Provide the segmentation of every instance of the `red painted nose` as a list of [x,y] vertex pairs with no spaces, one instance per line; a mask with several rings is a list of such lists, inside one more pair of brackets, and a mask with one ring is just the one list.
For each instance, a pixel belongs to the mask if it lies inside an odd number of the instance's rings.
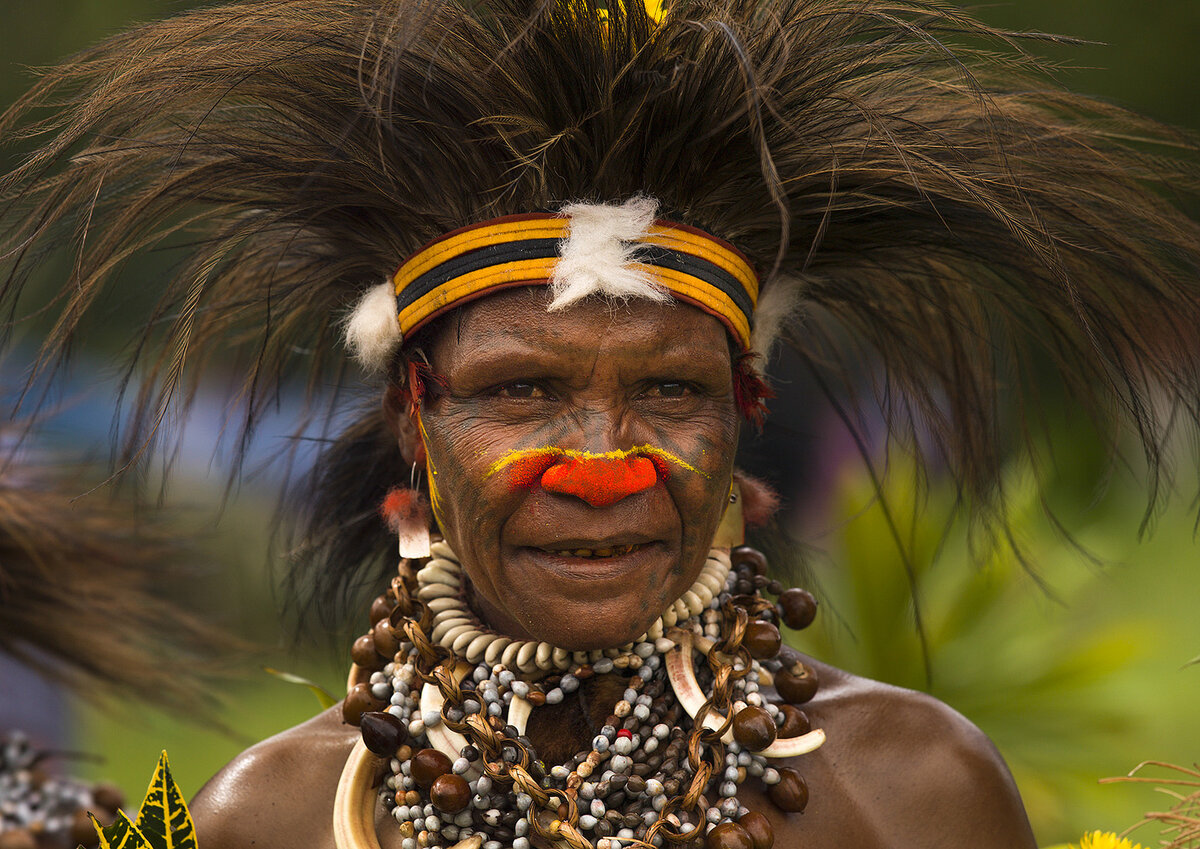
[[655,486],[659,479],[659,473],[655,463],[648,457],[635,455],[618,458],[596,457],[581,458],[561,457],[542,474],[540,482],[542,487],[548,491],[575,496],[595,507],[604,507],[615,503],[629,496]]

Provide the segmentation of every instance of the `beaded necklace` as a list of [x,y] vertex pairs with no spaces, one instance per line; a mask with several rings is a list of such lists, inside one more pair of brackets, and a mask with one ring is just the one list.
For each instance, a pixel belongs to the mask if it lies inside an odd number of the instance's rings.
[[[802,777],[791,767],[774,768],[770,761],[811,752],[825,740],[796,706],[816,694],[816,673],[801,663],[780,661],[779,619],[791,627],[807,627],[816,612],[811,594],[766,580],[766,559],[752,548],[712,549],[696,583],[637,640],[619,648],[576,653],[533,641],[513,640],[488,630],[465,606],[461,568],[450,546],[438,541],[419,570],[404,560],[388,592],[372,604],[373,629],[355,643],[350,691],[343,706],[344,718],[363,730],[339,782],[334,821],[337,849],[378,849],[373,823],[378,802],[398,821],[404,849],[530,849],[535,835],[554,846],[587,849],[697,844],[768,849],[773,839],[767,818],[740,805],[737,787],[749,779],[760,780],[774,804],[786,811],[803,811],[809,793]],[[530,713],[542,704],[557,704],[597,674],[625,676],[625,690],[587,749],[560,764],[543,764],[525,732]],[[773,684],[786,703],[776,705],[763,697],[761,687]],[[760,595],[763,589],[780,595],[778,605]]]

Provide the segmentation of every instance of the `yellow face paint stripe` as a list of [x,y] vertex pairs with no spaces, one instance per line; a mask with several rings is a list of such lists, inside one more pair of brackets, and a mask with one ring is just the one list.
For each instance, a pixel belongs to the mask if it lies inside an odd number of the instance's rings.
[[648,445],[641,445],[628,449],[597,453],[554,447],[548,447],[529,449],[510,449],[491,465],[485,474],[485,480],[512,464],[528,458],[540,456],[560,456],[575,459],[600,459],[604,460],[619,459],[635,455],[644,456],[648,455],[662,458],[673,464],[706,478],[711,477],[667,450]]
[[437,472],[429,447],[429,441],[420,411],[419,406],[416,410],[417,426],[424,449],[431,508],[436,522],[444,534],[445,525],[442,519],[440,507],[441,503],[440,495],[437,485]]

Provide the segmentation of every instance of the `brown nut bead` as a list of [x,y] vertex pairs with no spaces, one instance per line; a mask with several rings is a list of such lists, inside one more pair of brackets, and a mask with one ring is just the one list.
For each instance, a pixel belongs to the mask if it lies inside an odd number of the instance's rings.
[[383,710],[386,706],[385,702],[373,696],[370,691],[370,685],[363,683],[353,685],[342,704],[343,721],[348,724],[358,726],[364,713]]
[[772,849],[774,842],[774,833],[772,825],[765,815],[756,811],[751,811],[738,819],[737,823],[744,829],[751,838],[755,849]]
[[414,781],[421,789],[428,790],[439,777],[447,774],[452,773],[452,763],[447,755],[435,749],[428,748],[421,750],[414,754],[410,762],[410,774]]
[[795,630],[801,630],[811,625],[816,616],[818,605],[814,596],[806,590],[792,587],[786,590],[779,596],[778,605],[781,619],[786,626]]
[[798,813],[803,811],[807,804],[809,796],[807,785],[804,779],[795,769],[788,767],[783,767],[778,769],[780,776],[780,782],[767,788],[767,795],[780,810],[791,813]]
[[757,575],[766,575],[767,569],[767,560],[761,552],[748,546],[742,546],[733,549],[730,553],[731,563],[735,569],[740,566],[751,566]]
[[377,597],[372,601],[369,614],[369,624],[373,625],[377,622],[389,618],[395,606],[394,602],[385,594]]
[[743,640],[743,644],[748,650],[753,658],[760,660],[774,658],[780,651],[782,644],[782,639],[778,628],[771,623],[755,620],[747,624]]
[[753,751],[762,751],[775,741],[777,734],[777,728],[770,714],[762,707],[752,705],[744,708],[735,714],[732,725],[732,732],[735,740],[740,744]]
[[787,702],[794,705],[803,704],[811,700],[818,690],[819,683],[816,671],[799,661],[779,670],[774,679],[775,686],[780,696]]
[[351,652],[351,657],[354,663],[360,667],[373,670],[382,668],[385,662],[376,650],[373,634],[364,634],[356,639],[352,645]]
[[751,836],[738,823],[726,822],[718,825],[709,832],[705,840],[705,849],[755,849]]
[[376,623],[371,632],[373,636],[376,651],[385,658],[392,659],[398,650],[400,641],[389,622],[383,620]]
[[430,799],[435,807],[447,814],[457,814],[468,806],[472,796],[468,782],[462,776],[451,773],[438,776],[433,782],[430,788]]
[[359,724],[365,747],[378,757],[389,758],[395,757],[397,751],[408,739],[408,730],[404,722],[395,716],[385,711],[363,713]]
[[790,704],[779,705],[779,711],[784,715],[784,721],[778,728],[778,738],[792,738],[806,734],[813,729],[809,718],[805,712]]

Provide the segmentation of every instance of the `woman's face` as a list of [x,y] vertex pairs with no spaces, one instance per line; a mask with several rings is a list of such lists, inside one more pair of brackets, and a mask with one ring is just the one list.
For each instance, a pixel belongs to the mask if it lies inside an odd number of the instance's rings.
[[[545,288],[521,288],[493,295],[463,307],[445,323],[426,352],[434,372],[445,380],[445,389],[426,399],[418,413],[439,522],[471,580],[475,608],[492,627],[513,636],[530,637],[573,650],[620,645],[639,636],[696,579],[728,500],[738,427],[726,333],[720,322],[692,306],[635,301],[616,307],[594,298],[559,312],[547,312]],[[514,476],[504,459],[547,448],[598,454],[635,448],[657,454],[658,482],[602,507]]]

